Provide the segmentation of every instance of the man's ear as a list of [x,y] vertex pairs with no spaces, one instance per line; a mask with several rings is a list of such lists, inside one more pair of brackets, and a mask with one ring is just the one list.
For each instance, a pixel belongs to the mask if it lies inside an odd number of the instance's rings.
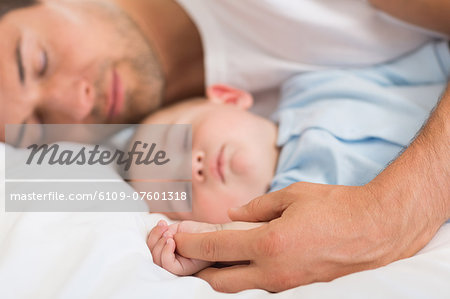
[[248,110],[253,104],[253,97],[248,93],[239,89],[236,89],[226,85],[213,85],[207,88],[207,96],[209,101],[216,103],[229,104],[237,106],[238,108]]

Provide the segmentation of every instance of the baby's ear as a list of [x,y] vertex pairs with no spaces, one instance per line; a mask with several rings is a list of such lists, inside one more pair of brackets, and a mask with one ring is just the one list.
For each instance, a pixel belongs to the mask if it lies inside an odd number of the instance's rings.
[[208,100],[214,103],[229,104],[237,106],[238,108],[248,110],[253,104],[253,97],[248,93],[244,91],[230,87],[226,85],[213,85],[207,88],[207,94]]

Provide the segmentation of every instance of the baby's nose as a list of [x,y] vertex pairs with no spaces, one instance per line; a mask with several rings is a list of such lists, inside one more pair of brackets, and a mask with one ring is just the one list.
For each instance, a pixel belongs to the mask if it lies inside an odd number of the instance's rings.
[[204,164],[205,156],[203,152],[197,152],[193,154],[192,171],[192,176],[194,181],[202,182],[205,180],[204,171]]

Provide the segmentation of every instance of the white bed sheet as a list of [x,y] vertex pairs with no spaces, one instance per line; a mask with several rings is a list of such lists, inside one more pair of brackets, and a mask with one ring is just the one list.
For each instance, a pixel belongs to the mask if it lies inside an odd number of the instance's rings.
[[[431,242],[414,257],[396,262],[378,269],[352,274],[327,283],[317,283],[300,287],[277,294],[273,294],[260,290],[250,290],[236,294],[221,294],[214,291],[205,281],[192,277],[177,277],[154,265],[145,241],[148,232],[162,216],[157,214],[135,213],[4,213],[4,157],[4,146],[0,144],[1,193],[0,236],[0,299],[18,298],[150,298],[214,298],[218,297],[237,298],[419,298],[450,298],[450,223],[445,224]],[[130,188],[124,183],[122,188]]]

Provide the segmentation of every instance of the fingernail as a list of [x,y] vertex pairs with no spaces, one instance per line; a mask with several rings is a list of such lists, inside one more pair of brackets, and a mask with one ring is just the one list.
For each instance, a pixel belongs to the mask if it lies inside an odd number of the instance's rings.
[[158,223],[158,226],[162,227],[166,225],[166,222],[164,220],[160,220]]

